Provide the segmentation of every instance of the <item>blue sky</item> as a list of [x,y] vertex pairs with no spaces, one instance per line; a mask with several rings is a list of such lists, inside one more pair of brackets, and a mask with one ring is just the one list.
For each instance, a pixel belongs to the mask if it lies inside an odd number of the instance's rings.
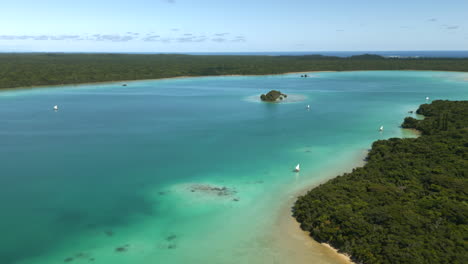
[[468,50],[468,0],[463,0],[394,0],[390,1],[378,0],[268,0],[238,0],[234,1],[212,0],[82,0],[78,1],[54,0],[4,0],[1,5],[0,28],[0,51],[51,51],[114,52],[216,52],[303,51],[357,51],[400,50]]

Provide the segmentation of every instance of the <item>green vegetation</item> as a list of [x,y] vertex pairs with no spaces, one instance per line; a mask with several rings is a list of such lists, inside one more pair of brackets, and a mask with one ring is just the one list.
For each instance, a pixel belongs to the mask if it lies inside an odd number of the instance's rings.
[[430,58],[413,59],[384,58],[376,55],[364,55],[345,58],[315,55],[307,56],[200,56],[178,55],[118,54],[74,54],[52,53],[1,53],[0,58],[0,88],[25,87],[44,85],[76,84],[80,83],[164,78],[182,76],[201,76],[237,74],[242,75],[249,75],[276,74],[290,72],[313,71],[377,70],[433,70],[456,71],[468,71],[468,59]]
[[424,120],[406,118],[402,126],[421,130],[423,135],[415,139],[393,139],[375,141],[368,156],[368,163],[363,167],[338,177],[310,191],[306,195],[299,197],[293,208],[293,213],[303,229],[309,231],[312,237],[320,242],[326,242],[343,252],[350,254],[355,261],[365,263],[408,263],[413,264],[438,263],[457,264],[466,263],[468,254],[468,101],[435,101],[431,104],[421,105],[417,112],[426,116]]
[[280,91],[272,90],[265,94],[267,95],[263,94],[260,97],[260,98],[262,101],[271,102],[277,102],[278,100],[282,100],[288,96],[286,94],[282,94]]
[[418,120],[411,117],[406,117],[402,126],[404,128],[413,128],[419,130],[425,135],[430,135],[442,131],[446,131],[467,127],[466,120],[468,113],[466,106],[466,101],[456,101],[450,102],[450,108],[447,108],[447,101],[442,101],[438,100],[429,105],[428,103],[420,106],[416,113],[427,117],[423,120]]

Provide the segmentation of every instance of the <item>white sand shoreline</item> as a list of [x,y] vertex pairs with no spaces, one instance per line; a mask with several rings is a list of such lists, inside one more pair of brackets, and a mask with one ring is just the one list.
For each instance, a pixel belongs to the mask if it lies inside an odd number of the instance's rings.
[[[309,233],[300,228],[300,223],[292,216],[291,209],[298,197],[305,194],[310,190],[346,172],[350,172],[355,168],[364,166],[366,162],[364,160],[368,153],[368,150],[363,150],[360,154],[356,154],[351,163],[344,164],[342,167],[336,168],[326,171],[322,181],[308,184],[299,190],[291,193],[281,209],[278,221],[280,231],[279,233],[283,236],[287,236],[294,241],[294,247],[300,252],[305,255],[309,254],[311,250],[320,251],[324,251],[334,256],[330,258],[338,261],[335,263],[350,264],[357,264],[350,259],[352,258],[348,254],[339,252],[339,250],[326,243],[319,243],[312,238]],[[421,135],[420,131],[413,129],[404,129],[402,130],[407,131],[417,137]],[[304,261],[299,263],[308,263]]]
[[71,87],[91,85],[98,84],[126,84],[134,82],[147,81],[167,80],[176,79],[194,78],[217,77],[238,77],[249,76],[253,77],[258,76],[269,76],[288,75],[292,74],[315,73],[340,72],[353,72],[376,71],[409,71],[432,72],[443,72],[464,73],[468,73],[468,72],[458,71],[429,70],[416,70],[409,69],[405,70],[353,70],[335,71],[325,70],[289,72],[282,73],[260,74],[238,74],[216,75],[194,76],[180,76],[146,79],[120,80],[93,82],[74,83],[66,84],[42,85],[26,86],[20,87],[0,88],[0,93],[3,91],[26,90],[41,88]]
[[[356,264],[351,260],[351,256],[341,253],[330,245],[325,243],[319,243],[312,238],[309,233],[300,228],[300,223],[292,216],[291,209],[298,197],[305,194],[308,191],[344,173],[352,171],[353,168],[362,167],[365,163],[364,159],[367,155],[367,150],[363,150],[354,157],[352,162],[344,164],[342,167],[329,170],[323,173],[325,177],[319,182],[307,184],[299,190],[294,191],[289,194],[284,204],[281,208],[278,220],[279,236],[284,240],[288,240],[289,247],[293,247],[297,254],[302,254],[305,258],[297,260],[296,264],[309,263],[321,263],[352,264]],[[321,262],[317,262],[319,258]]]
[[320,244],[328,248],[333,251],[341,257],[346,261],[350,263],[354,263],[351,259],[351,258],[348,254],[344,253],[340,253],[337,249],[331,246],[330,244],[326,243],[322,243]]
[[46,88],[67,87],[71,87],[92,85],[97,84],[97,85],[102,84],[127,84],[135,82],[148,81],[170,80],[175,79],[199,78],[214,77],[239,77],[248,76],[252,77],[259,76],[257,77],[264,76],[273,76],[294,74],[309,73],[334,72],[338,71],[304,71],[302,72],[287,72],[283,73],[261,74],[238,74],[216,75],[192,76],[181,76],[167,77],[151,79],[145,79],[123,80],[93,82],[74,83],[66,84],[42,85],[5,88],[0,88],[0,92],[5,91],[23,90],[27,90],[39,88]]

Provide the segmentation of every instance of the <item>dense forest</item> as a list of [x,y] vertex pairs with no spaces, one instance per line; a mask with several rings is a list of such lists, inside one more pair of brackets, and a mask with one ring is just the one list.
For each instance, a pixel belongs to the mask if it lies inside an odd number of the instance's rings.
[[366,165],[334,179],[311,190],[303,196],[299,197],[293,208],[293,215],[301,224],[302,229],[309,231],[311,236],[318,241],[328,243],[340,250],[351,255],[353,260],[359,263],[406,263],[410,264],[443,263],[451,264],[466,263],[468,254],[468,101],[435,101],[430,104],[421,105],[417,112],[426,116],[422,121],[406,117],[402,127],[420,129],[423,135],[415,139],[405,139],[393,138],[374,142],[368,156]]
[[0,53],[0,88],[26,87],[42,85],[55,85],[94,82],[148,79],[153,79],[182,76],[232,75],[230,74],[249,75],[276,74],[289,72],[312,71],[378,70],[431,70],[454,71],[468,71],[468,59],[445,58],[386,58],[375,55],[362,55],[345,58],[315,55],[301,56],[220,56],[145,54],[84,54],[46,53]]

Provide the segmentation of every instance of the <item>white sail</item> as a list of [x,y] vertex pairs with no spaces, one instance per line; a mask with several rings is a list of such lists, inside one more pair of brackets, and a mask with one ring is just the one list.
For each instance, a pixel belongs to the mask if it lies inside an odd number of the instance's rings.
[[55,110],[58,110],[58,105],[56,105],[52,108]]
[[296,167],[295,166],[295,171],[298,172],[300,171],[300,166],[298,163]]
[[310,105],[307,105],[307,109],[310,109]]
[[384,129],[384,127],[382,125],[379,129],[379,131],[383,131]]
[[431,98],[427,97],[426,96],[426,100],[429,100]]

